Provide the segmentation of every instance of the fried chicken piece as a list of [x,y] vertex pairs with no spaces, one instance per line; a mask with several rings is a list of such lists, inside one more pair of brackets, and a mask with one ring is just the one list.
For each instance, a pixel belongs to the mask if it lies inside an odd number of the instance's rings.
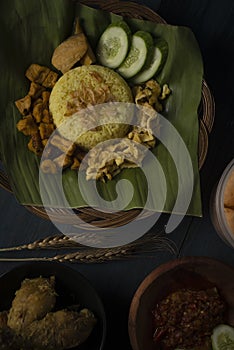
[[30,96],[34,99],[36,99],[41,96],[42,93],[45,89],[45,87],[41,86],[41,85],[34,82],[31,82],[30,87],[28,94]]
[[31,96],[27,95],[26,96],[16,101],[15,100],[15,104],[21,114],[21,115],[25,116],[25,115],[29,114],[30,109],[31,105]]
[[73,157],[73,162],[71,166],[71,170],[78,170],[80,166],[80,161],[75,157]]
[[49,103],[50,93],[50,91],[43,91],[41,96],[42,96],[43,103],[46,105]]
[[43,82],[42,85],[47,88],[51,88],[51,89],[53,88],[55,84],[58,79],[58,74],[56,72],[50,71],[48,75]]
[[33,108],[32,114],[36,122],[39,123],[42,121],[43,115],[44,106],[43,103],[37,103]]
[[62,137],[58,135],[54,135],[51,139],[50,141],[52,145],[56,147],[64,153],[65,153],[69,156],[71,156],[74,152],[76,148],[76,146],[73,142]]
[[45,278],[39,277],[40,278],[27,279],[23,280],[20,289],[16,291],[14,300],[13,300],[11,309],[10,309],[8,317],[8,326],[15,331],[19,333],[34,321],[42,319],[46,314],[52,310],[55,304],[56,300],[56,295],[54,287],[55,281],[54,277],[49,278]]
[[48,109],[44,109],[43,111],[43,115],[42,122],[48,124],[52,123],[53,121],[52,115],[51,114]]
[[30,135],[37,133],[38,128],[32,116],[33,115],[29,115],[24,118],[20,120],[19,121],[16,126],[19,131],[23,133],[23,134],[27,136]]
[[25,75],[30,81],[43,85],[43,83],[49,74],[51,70],[48,67],[42,66],[38,64],[31,64],[26,71]]
[[51,350],[59,350],[68,349],[79,345],[87,339],[91,333],[96,323],[96,319],[92,312],[86,309],[84,309],[79,312],[65,310],[61,310],[53,313],[49,313],[41,320],[34,322],[27,327],[23,329],[22,336],[26,339],[26,343],[30,344],[31,349],[44,350],[44,349]]
[[54,159],[53,160],[56,164],[58,168],[65,168],[69,167],[72,163],[72,159],[71,157],[67,155],[61,154],[61,155]]
[[46,159],[41,162],[40,169],[41,169],[43,173],[50,174],[54,174],[58,172],[57,166],[55,162],[53,160],[49,159]]
[[54,124],[50,123],[52,124],[43,123],[41,122],[39,126],[39,132],[42,140],[44,139],[48,139],[50,137],[54,130]]
[[[146,106],[152,106],[156,111],[160,112],[164,109],[162,105],[159,101],[162,91],[162,89],[158,82],[152,79],[141,85],[135,86],[134,85],[133,92],[135,99],[135,101],[137,105]],[[164,99],[165,92],[168,96],[168,91],[164,87],[163,95]]]
[[28,149],[37,155],[41,155],[43,151],[43,147],[42,140],[41,140],[39,132],[34,133],[36,134],[31,135],[31,138],[28,144]]
[[43,103],[43,101],[41,97],[38,98],[32,102],[32,107],[37,106],[35,105],[39,104]]

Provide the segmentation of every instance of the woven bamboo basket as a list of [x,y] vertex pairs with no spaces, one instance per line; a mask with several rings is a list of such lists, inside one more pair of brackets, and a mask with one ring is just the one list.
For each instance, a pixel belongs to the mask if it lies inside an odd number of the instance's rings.
[[[208,138],[213,126],[215,111],[215,103],[211,92],[205,80],[202,81],[202,94],[201,101],[198,112],[200,125],[199,136],[198,158],[199,162],[199,169],[201,169],[206,158],[208,147]],[[133,2],[113,0],[109,1],[95,0],[81,0],[80,3],[111,12],[127,17],[149,20],[158,23],[166,24],[166,21],[148,7]],[[104,228],[121,226],[130,222],[140,214],[141,209],[134,209],[127,211],[120,211],[116,213],[105,213],[89,207],[85,208],[80,208],[74,211],[84,223],[84,229],[87,222],[95,227],[100,227]],[[66,222],[67,218],[66,214],[62,208],[58,209],[50,208],[49,210],[51,219],[62,223]],[[46,211],[43,207],[27,206],[26,207],[29,211],[44,219],[49,219]],[[0,186],[7,190],[12,192],[6,173],[0,169]],[[141,219],[150,215],[153,213],[147,212],[141,216]]]

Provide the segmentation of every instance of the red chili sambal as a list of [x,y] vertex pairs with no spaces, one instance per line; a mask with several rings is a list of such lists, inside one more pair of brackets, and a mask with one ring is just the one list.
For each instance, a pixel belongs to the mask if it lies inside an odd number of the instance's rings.
[[209,344],[210,337],[215,326],[221,323],[225,322],[226,305],[219,294],[217,288],[210,288],[205,290],[196,290],[182,289],[172,293],[158,303],[153,311],[153,315],[154,333],[153,338],[155,343],[163,350],[173,350],[177,348],[189,349],[195,347],[204,347],[205,344]]

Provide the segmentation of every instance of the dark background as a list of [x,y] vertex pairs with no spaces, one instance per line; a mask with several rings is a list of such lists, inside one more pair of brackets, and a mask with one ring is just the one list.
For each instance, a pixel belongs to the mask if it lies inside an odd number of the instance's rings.
[[[211,192],[226,166],[234,158],[234,116],[233,112],[234,102],[234,88],[234,0],[219,0],[146,0],[137,2],[148,6],[157,12],[170,24],[188,26],[193,30],[201,50],[204,62],[204,76],[215,98],[216,108],[215,120],[212,132],[209,137],[209,146],[207,158],[201,172],[201,183],[203,207],[203,218],[185,217],[179,227],[169,236],[177,244],[178,254],[163,252],[155,253],[151,256],[132,257],[122,261],[116,261],[100,264],[75,264],[71,266],[86,276],[97,290],[103,301],[107,316],[108,329],[105,349],[131,349],[128,338],[127,324],[130,302],[139,284],[149,272],[162,263],[180,256],[207,256],[216,258],[234,266],[234,255],[232,250],[219,238],[212,225],[209,213],[209,204]],[[56,228],[48,221],[39,218],[17,203],[13,195],[0,188],[0,247],[9,246],[35,241],[33,240],[58,233]],[[0,263],[0,274],[9,270],[19,263]],[[151,229],[152,233],[159,231],[168,218],[165,214],[158,225]]]

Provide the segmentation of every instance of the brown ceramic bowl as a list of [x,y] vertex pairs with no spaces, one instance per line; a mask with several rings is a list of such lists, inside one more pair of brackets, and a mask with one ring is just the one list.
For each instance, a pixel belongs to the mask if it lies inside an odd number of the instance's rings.
[[216,260],[204,257],[186,257],[180,259],[174,260],[160,266],[151,272],[143,281],[140,285],[135,294],[132,301],[129,314],[129,321],[128,326],[130,339],[133,350],[156,350],[157,348],[153,342],[152,311],[158,302],[170,293],[182,288],[203,289],[216,286],[227,304],[228,308],[228,323],[234,326],[234,268]]

